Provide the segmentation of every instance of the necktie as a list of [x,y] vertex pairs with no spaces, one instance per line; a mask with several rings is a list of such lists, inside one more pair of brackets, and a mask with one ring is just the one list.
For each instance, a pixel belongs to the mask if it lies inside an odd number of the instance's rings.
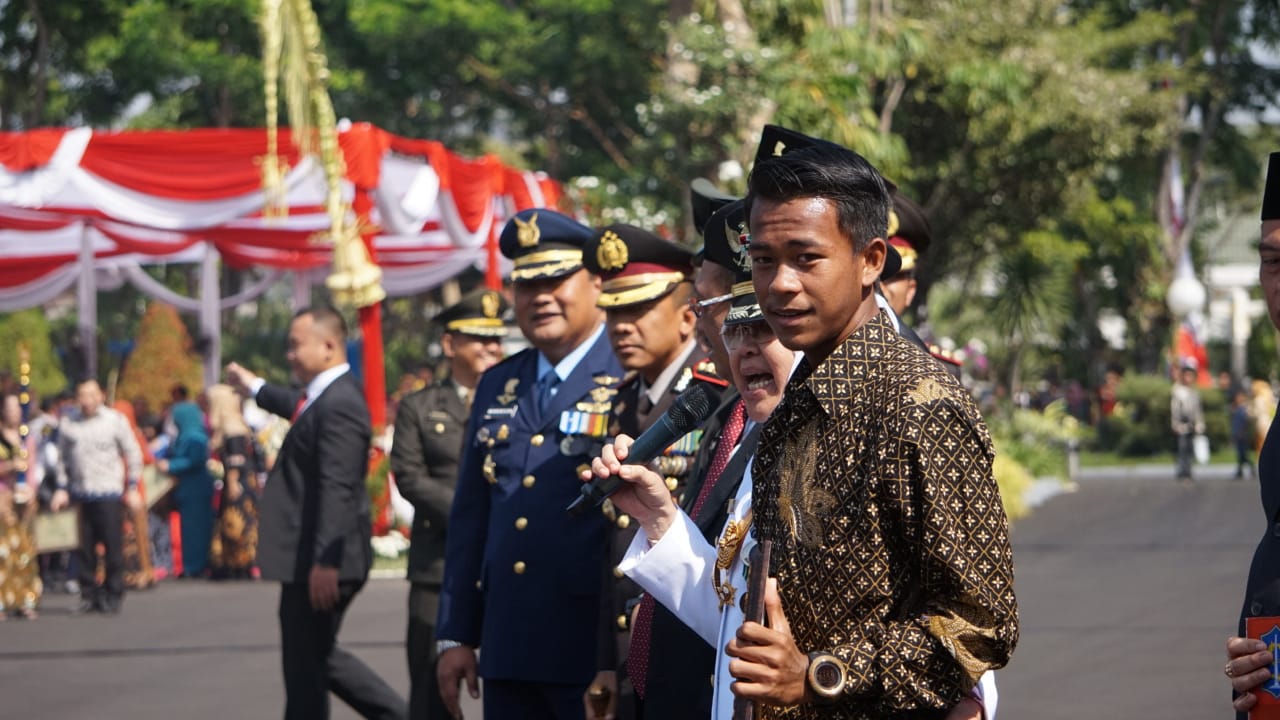
[[[639,606],[626,661],[626,667],[636,695],[643,700],[645,693],[652,623],[656,602],[651,595],[645,593]],[[690,513],[690,517],[695,519],[726,468],[733,451],[741,437],[746,421],[744,404],[740,399],[735,405],[723,429],[704,482]]]
[[298,400],[290,420],[291,423],[295,423],[302,412],[308,398],[307,393],[304,391]]
[[559,380],[558,376],[554,370],[546,372],[538,381],[537,384],[538,393],[537,400],[538,411],[540,415],[544,413],[554,395],[554,390]]

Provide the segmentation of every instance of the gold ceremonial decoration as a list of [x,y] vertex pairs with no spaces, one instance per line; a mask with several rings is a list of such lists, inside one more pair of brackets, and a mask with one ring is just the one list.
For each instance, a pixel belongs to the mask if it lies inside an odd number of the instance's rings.
[[496,318],[498,314],[499,304],[499,299],[497,293],[488,292],[481,295],[481,308],[484,316],[491,319]]
[[782,156],[786,151],[786,144],[780,140],[775,143],[772,155],[776,157]]
[[522,221],[517,217],[513,218],[518,228],[517,240],[520,247],[527,248],[536,246],[540,238],[540,230],[537,226],[537,212],[530,214],[530,219],[526,222]]
[[715,591],[720,601],[719,608],[723,609],[733,604],[738,589],[730,583],[729,569],[740,551],[751,524],[752,514],[749,510],[744,517],[735,521],[729,521],[717,544],[717,551],[713,579]]
[[610,271],[620,270],[625,267],[628,261],[628,250],[624,241],[613,231],[605,231],[597,251],[598,264],[603,270]]
[[382,271],[372,260],[361,234],[371,229],[358,226],[342,194],[342,180],[345,175],[345,164],[339,148],[336,117],[328,91],[329,73],[317,17],[308,0],[263,0],[261,21],[267,130],[267,154],[263,161],[263,187],[267,198],[266,215],[280,218],[286,211],[284,176],[286,170],[278,153],[278,88],[283,83],[293,142],[303,154],[316,156],[324,171],[327,186],[325,205],[330,224],[328,231],[316,235],[317,240],[331,242],[333,247],[333,269],[326,282],[335,303],[360,308],[378,303],[387,296],[381,284]]
[[888,213],[888,219],[887,236],[891,237],[897,234],[900,227],[900,219],[896,212],[891,208]]
[[509,405],[515,401],[516,397],[516,390],[520,382],[518,378],[513,378],[507,380],[503,393],[495,398],[501,405]]

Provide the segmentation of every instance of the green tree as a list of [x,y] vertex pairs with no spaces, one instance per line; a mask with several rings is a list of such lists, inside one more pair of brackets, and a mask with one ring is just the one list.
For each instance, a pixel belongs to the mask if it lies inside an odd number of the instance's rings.
[[52,343],[49,323],[44,313],[38,307],[27,310],[0,316],[0,368],[17,375],[20,361],[19,354],[21,348],[25,348],[29,355],[31,386],[40,396],[51,396],[67,388],[67,381]]
[[135,346],[123,367],[115,397],[131,401],[140,397],[145,399],[150,407],[158,409],[166,406],[170,400],[170,389],[176,384],[184,384],[194,398],[203,388],[201,359],[192,352],[192,340],[176,309],[164,303],[151,302],[138,327]]

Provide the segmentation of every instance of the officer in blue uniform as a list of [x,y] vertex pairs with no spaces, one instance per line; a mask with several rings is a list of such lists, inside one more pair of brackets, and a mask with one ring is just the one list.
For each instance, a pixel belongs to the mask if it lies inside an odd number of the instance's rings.
[[521,212],[506,225],[499,240],[502,253],[513,261],[514,306],[517,324],[532,346],[491,368],[477,386],[466,431],[455,497],[451,510],[437,628],[440,690],[447,707],[457,716],[459,684],[465,679],[473,696],[478,695],[477,674],[485,679],[484,716],[490,720],[513,718],[584,718],[583,694],[595,673],[600,574],[610,523],[598,512],[571,518],[564,510],[580,493],[579,467],[584,469],[605,440],[615,389],[623,373],[604,332],[603,313],[596,305],[602,282],[582,267],[582,246],[593,236],[591,229],[551,210],[538,209]]

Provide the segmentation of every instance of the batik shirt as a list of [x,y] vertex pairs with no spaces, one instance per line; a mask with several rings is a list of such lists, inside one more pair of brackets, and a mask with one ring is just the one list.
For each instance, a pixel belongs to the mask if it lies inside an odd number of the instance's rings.
[[830,651],[848,666],[844,697],[830,705],[764,709],[764,717],[878,719],[905,716],[914,710],[949,708],[968,694],[984,671],[1005,665],[1017,641],[1018,627],[1008,523],[992,471],[993,450],[989,434],[969,394],[933,359],[896,333],[881,313],[853,333],[816,367],[803,359],[764,430],[753,465],[753,535],[774,540],[772,575],[777,577],[784,610],[800,651]]

